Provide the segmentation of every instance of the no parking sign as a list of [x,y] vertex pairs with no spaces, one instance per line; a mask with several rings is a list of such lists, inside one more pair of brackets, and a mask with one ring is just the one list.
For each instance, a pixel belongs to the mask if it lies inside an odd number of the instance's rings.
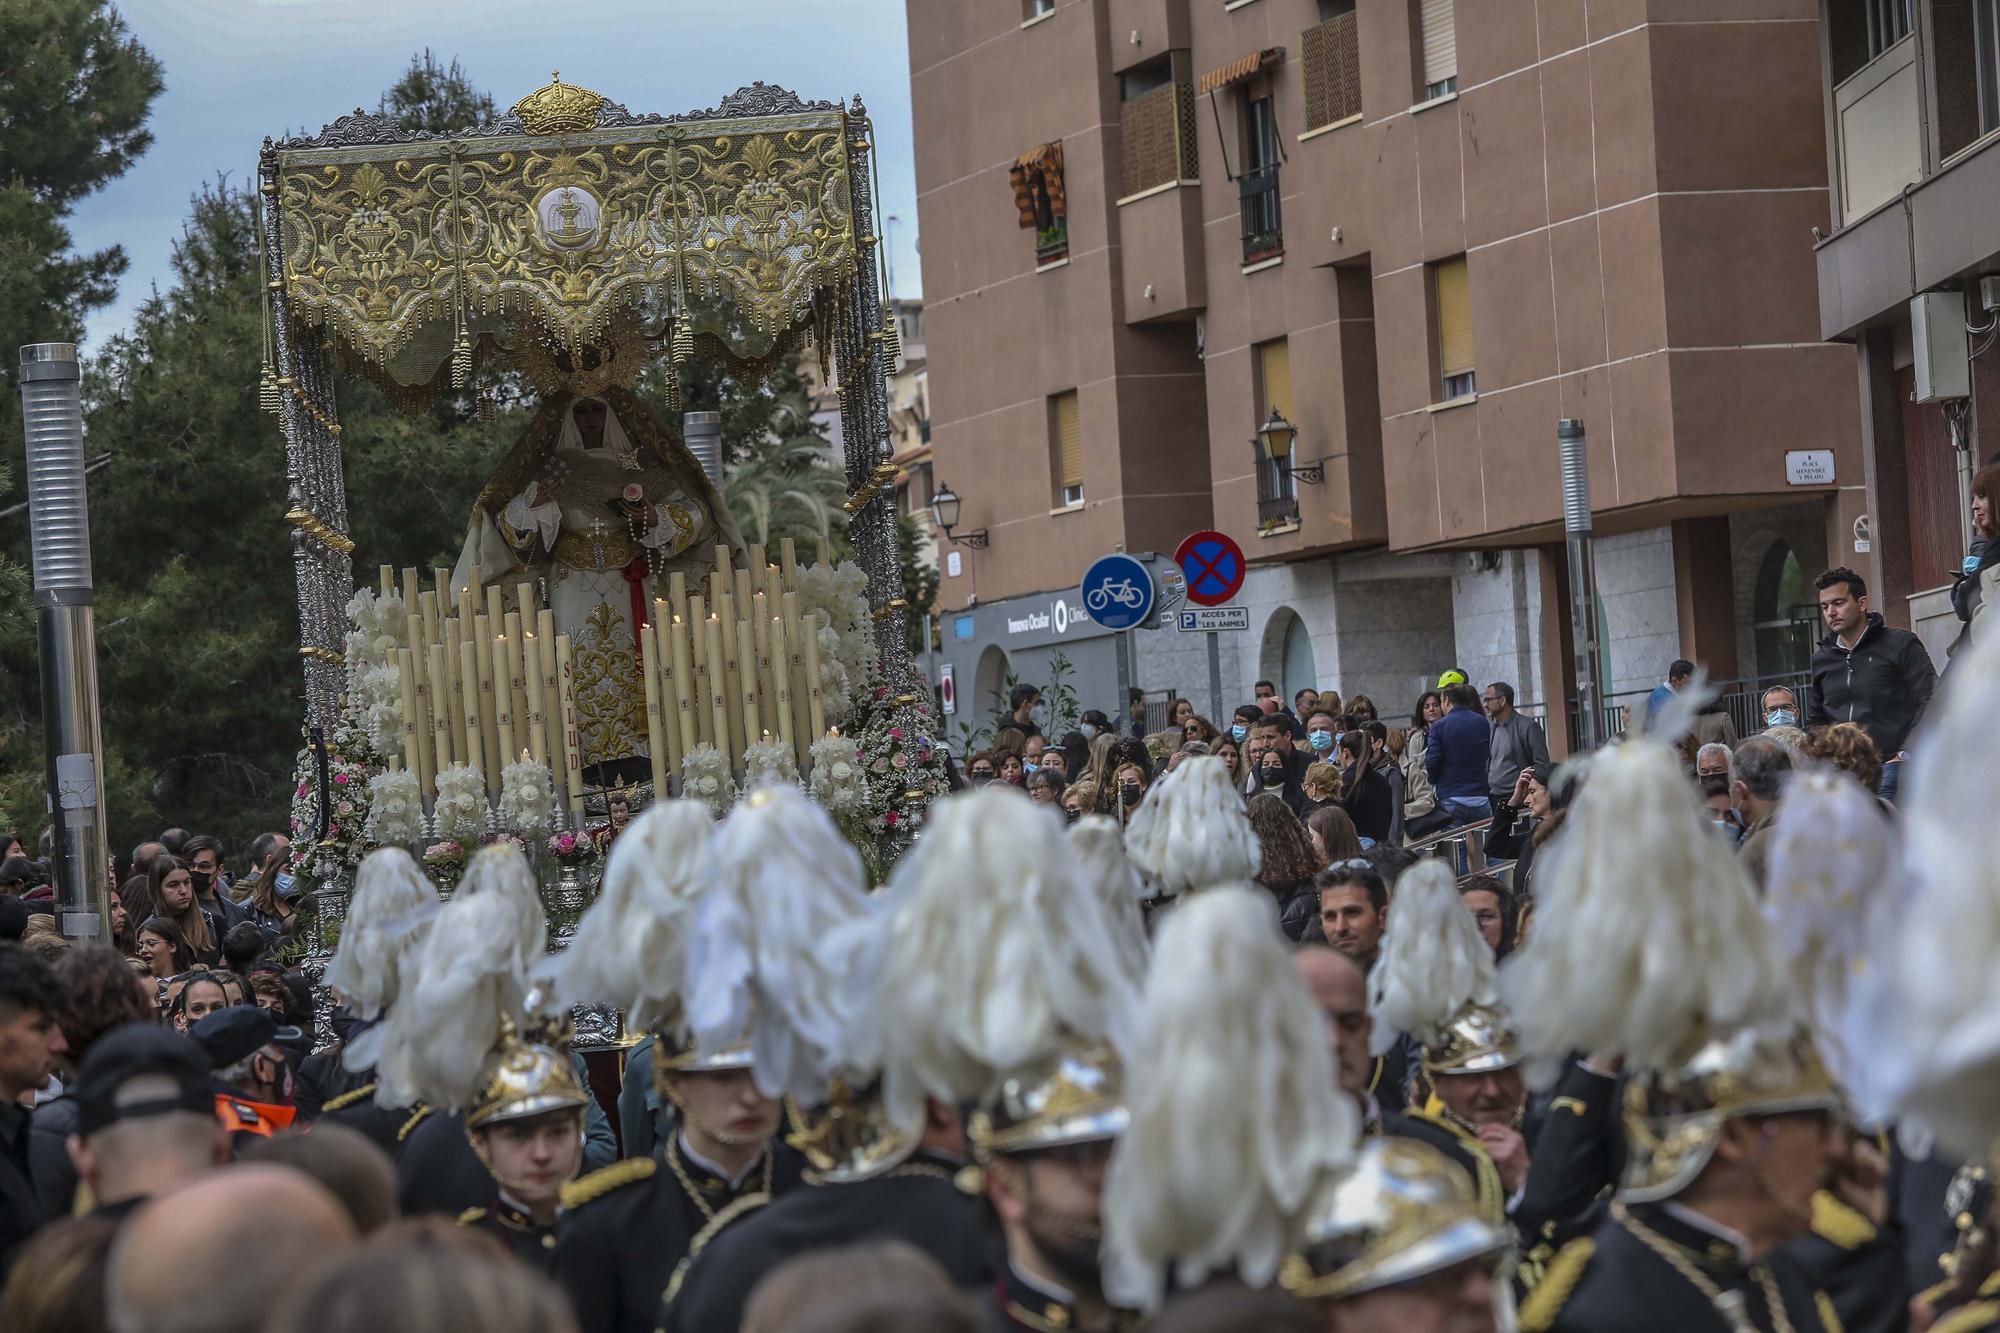
[[1177,547],[1174,558],[1186,578],[1187,601],[1203,607],[1215,607],[1227,602],[1241,590],[1246,576],[1246,561],[1241,547],[1230,537],[1217,531],[1203,530],[1190,534]]

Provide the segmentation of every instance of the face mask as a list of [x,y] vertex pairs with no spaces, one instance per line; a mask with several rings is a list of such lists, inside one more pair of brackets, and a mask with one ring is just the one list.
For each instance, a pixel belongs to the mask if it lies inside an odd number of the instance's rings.
[[1232,739],[1239,743],[1243,742],[1248,734],[1248,727],[1240,723],[1231,725],[1230,732]]
[[209,890],[214,878],[213,872],[199,871],[190,871],[190,877],[196,894],[204,894]]
[[1031,776],[1040,770],[1041,765],[1031,762],[1024,762],[1024,776]]
[[1263,784],[1268,787],[1278,787],[1283,785],[1284,779],[1284,770],[1281,763],[1268,763],[1260,766],[1260,773]]
[[1121,788],[1120,792],[1122,803],[1129,807],[1138,804],[1143,794],[1141,787],[1136,783],[1126,783]]
[[1095,724],[1085,722],[1080,725],[1080,730],[1083,736],[1087,739],[1093,739],[1098,733],[1098,729]]
[[1063,813],[1066,823],[1073,824],[1077,822],[1080,816],[1079,811],[1074,808],[1064,808]]
[[296,877],[288,872],[281,872],[274,878],[273,885],[274,893],[282,900],[290,900],[296,893]]
[[1792,710],[1780,708],[1771,710],[1766,715],[1766,722],[1769,727],[1796,725],[1796,715]]
[[1323,753],[1331,749],[1334,742],[1334,736],[1330,731],[1323,729],[1316,729],[1308,732],[1308,740],[1313,750]]

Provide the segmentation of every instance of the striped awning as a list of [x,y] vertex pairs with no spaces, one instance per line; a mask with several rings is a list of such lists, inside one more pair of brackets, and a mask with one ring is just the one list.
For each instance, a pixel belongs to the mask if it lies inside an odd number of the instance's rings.
[[1282,62],[1287,50],[1281,46],[1266,49],[1241,58],[1227,65],[1203,74],[1198,81],[1198,92],[1206,94],[1250,77],[1267,68]]

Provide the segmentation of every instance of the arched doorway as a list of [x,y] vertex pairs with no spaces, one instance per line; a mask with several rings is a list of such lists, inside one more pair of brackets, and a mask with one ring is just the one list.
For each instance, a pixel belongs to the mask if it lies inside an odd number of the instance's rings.
[[1774,540],[1759,566],[1753,602],[1754,658],[1757,675],[1766,678],[1804,673],[1809,667],[1816,621],[1814,599],[1808,594],[1802,565],[1796,553],[1785,540]]
[[1264,658],[1279,686],[1279,697],[1288,703],[1301,688],[1318,688],[1316,663],[1310,634],[1300,617],[1289,608],[1281,607],[1273,615],[1266,628]]
[[970,710],[975,718],[994,716],[1005,710],[1005,681],[1010,669],[1008,657],[998,645],[988,645],[982,653],[975,672]]

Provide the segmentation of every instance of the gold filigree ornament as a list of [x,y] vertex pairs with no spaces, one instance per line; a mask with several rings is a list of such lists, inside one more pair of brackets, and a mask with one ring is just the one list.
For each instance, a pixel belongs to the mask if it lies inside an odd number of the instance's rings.
[[858,265],[845,111],[825,109],[698,120],[599,126],[600,96],[557,80],[515,105],[524,133],[476,133],[457,138],[278,148],[271,153],[287,317],[302,329],[330,328],[363,371],[409,398],[435,394],[469,349],[488,352],[525,331],[573,356],[607,339],[618,316],[639,311],[662,326],[654,344],[721,357],[733,373],[767,365],[835,316],[850,296]]
[[520,120],[528,133],[540,135],[566,133],[593,128],[597,123],[599,111],[607,99],[593,91],[563,82],[558,71],[552,71],[550,83],[525,96],[510,109]]

